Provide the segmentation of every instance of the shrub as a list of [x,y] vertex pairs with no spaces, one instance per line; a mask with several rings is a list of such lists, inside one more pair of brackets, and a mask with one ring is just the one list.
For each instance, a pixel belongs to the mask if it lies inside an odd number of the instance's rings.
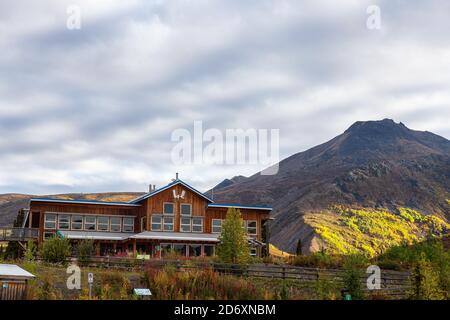
[[27,243],[26,250],[24,256],[25,261],[29,262],[34,261],[36,250],[36,246],[34,242],[30,240]]
[[345,258],[343,268],[344,268],[343,283],[346,290],[352,297],[352,299],[359,300],[365,298],[362,288],[361,279],[364,274],[362,270],[367,264],[367,259],[360,255],[350,255]]
[[59,299],[61,298],[61,294],[57,291],[53,284],[53,280],[51,276],[48,274],[43,274],[40,278],[39,285],[35,290],[36,298],[40,300],[54,300]]
[[77,255],[78,261],[81,265],[85,265],[88,264],[92,257],[94,253],[94,244],[93,240],[87,239],[86,239],[79,242],[77,248]]
[[417,300],[439,300],[444,299],[444,294],[439,284],[439,274],[434,270],[432,265],[430,261],[425,258],[424,254],[420,259],[414,266],[411,275],[410,279],[412,284],[412,288],[409,293],[409,298]]
[[45,241],[44,242],[41,249],[41,255],[44,261],[52,263],[65,263],[66,259],[71,253],[71,248],[69,240],[66,238],[60,238],[55,235]]
[[336,300],[339,296],[339,288],[338,284],[334,281],[326,279],[321,279],[319,278],[315,283],[314,287],[315,291],[315,298],[319,300]]
[[160,270],[148,268],[146,272],[149,285],[156,299],[218,299],[237,299],[241,300],[254,299],[264,299],[264,292],[262,288],[256,286],[249,280],[228,275],[219,274],[211,270],[191,270],[183,272],[176,272],[173,270]]

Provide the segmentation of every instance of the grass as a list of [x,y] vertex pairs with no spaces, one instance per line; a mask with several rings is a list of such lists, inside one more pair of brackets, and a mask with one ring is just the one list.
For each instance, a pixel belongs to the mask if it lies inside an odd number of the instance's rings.
[[294,255],[283,251],[279,249],[274,245],[273,244],[269,244],[269,254],[275,257],[282,258],[286,258],[284,257],[290,258],[288,257],[293,257]]
[[98,268],[81,268],[81,290],[68,290],[66,282],[69,275],[66,272],[66,268],[62,266],[33,262],[14,262],[26,270],[34,274],[37,278],[30,281],[27,293],[27,299],[38,300],[79,300],[77,299],[85,300],[89,298],[88,291],[87,274],[91,272],[94,274],[94,279],[92,299],[99,300],[134,299],[132,292],[133,284],[141,287],[145,287],[145,283],[142,273],[136,272],[121,271]]

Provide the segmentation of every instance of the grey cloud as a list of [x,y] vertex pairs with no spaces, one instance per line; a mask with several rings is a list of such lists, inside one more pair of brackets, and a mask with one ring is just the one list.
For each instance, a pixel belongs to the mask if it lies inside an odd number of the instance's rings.
[[54,193],[59,192],[128,191],[143,190],[149,182],[163,184],[176,170],[205,190],[226,177],[238,174],[252,175],[256,169],[251,167],[178,166],[171,164],[171,132],[179,127],[191,130],[194,120],[203,120],[205,128],[279,128],[281,132],[281,156],[285,157],[323,142],[342,132],[354,121],[389,117],[450,137],[449,127],[435,119],[450,117],[448,88],[450,69],[448,35],[441,30],[448,30],[450,22],[445,15],[450,6],[446,1],[380,1],[383,29],[371,32],[365,28],[366,8],[372,2],[347,0],[337,5],[331,1],[221,1],[195,2],[173,1],[165,3],[157,1],[115,2],[107,8],[91,1],[79,1],[86,16],[81,31],[65,30],[65,9],[69,1],[47,1],[28,8],[36,13],[34,17],[25,11],[27,4],[21,1],[5,1],[0,4],[0,15],[5,22],[0,29],[5,35],[0,40],[0,85],[0,192]]

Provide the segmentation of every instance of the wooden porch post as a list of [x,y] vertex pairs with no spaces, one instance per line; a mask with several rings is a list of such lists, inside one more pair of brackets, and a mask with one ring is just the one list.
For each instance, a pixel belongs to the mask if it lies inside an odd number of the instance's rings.
[[96,256],[100,256],[100,242],[97,241],[95,245],[96,251]]
[[137,252],[136,247],[136,239],[133,239],[133,256],[136,256],[136,250]]

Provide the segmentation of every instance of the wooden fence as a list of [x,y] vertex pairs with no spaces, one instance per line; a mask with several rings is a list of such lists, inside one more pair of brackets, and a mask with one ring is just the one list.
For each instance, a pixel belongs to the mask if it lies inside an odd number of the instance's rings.
[[[319,280],[328,281],[332,281],[343,287],[343,281],[344,271],[337,269],[325,269],[302,267],[287,265],[255,264],[249,265],[240,265],[201,261],[189,260],[147,260],[128,258],[104,257],[93,257],[86,265],[92,267],[99,267],[143,271],[148,268],[159,269],[169,268],[173,270],[181,272],[189,270],[212,270],[216,272],[238,276],[260,278],[277,279],[307,283],[315,282]],[[381,270],[381,289],[376,291],[382,294],[388,295],[392,298],[403,298],[410,287],[409,272],[403,272],[388,270]],[[363,269],[361,278],[362,288],[367,288],[366,282],[369,275]]]

